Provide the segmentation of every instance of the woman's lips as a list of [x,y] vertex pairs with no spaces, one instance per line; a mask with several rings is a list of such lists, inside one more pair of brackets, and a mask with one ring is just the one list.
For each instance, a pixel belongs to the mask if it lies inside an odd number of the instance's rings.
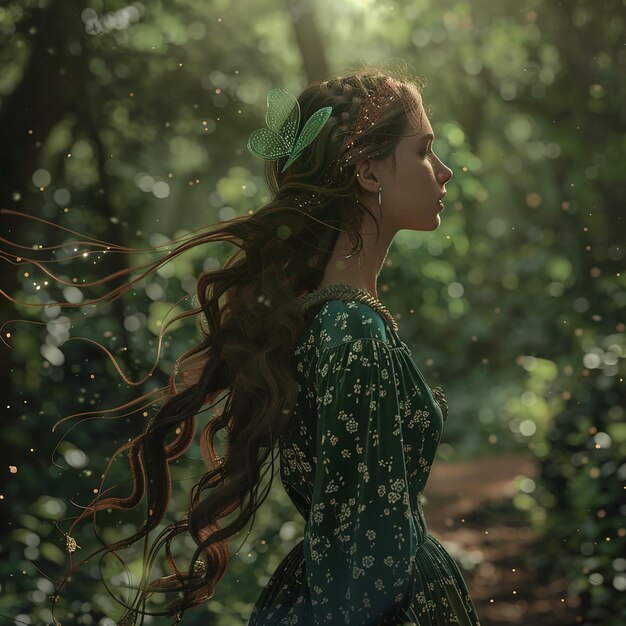
[[440,205],[441,209],[442,211],[444,207],[443,200],[447,192],[445,191],[444,191],[437,203],[438,204]]

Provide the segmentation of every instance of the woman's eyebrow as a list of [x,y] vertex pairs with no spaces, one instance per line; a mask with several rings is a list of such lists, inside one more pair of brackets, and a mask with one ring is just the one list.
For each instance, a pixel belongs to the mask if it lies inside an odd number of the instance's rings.
[[427,133],[429,134],[423,135],[420,139],[420,140],[427,139],[434,140],[434,135],[431,133]]

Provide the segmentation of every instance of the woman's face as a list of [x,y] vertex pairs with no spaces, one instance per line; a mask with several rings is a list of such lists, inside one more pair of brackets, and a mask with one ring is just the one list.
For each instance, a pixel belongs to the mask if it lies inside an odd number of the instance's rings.
[[433,130],[420,101],[417,116],[417,127],[410,124],[405,133],[410,135],[402,138],[396,148],[396,172],[392,172],[392,161],[391,156],[383,161],[373,161],[368,159],[359,169],[359,179],[363,188],[376,195],[374,201],[369,201],[370,208],[378,215],[378,190],[382,185],[382,212],[384,228],[395,232],[402,229],[419,230],[433,230],[439,226],[442,207],[438,202],[445,190],[444,185],[451,179],[453,172],[436,155],[433,150]]

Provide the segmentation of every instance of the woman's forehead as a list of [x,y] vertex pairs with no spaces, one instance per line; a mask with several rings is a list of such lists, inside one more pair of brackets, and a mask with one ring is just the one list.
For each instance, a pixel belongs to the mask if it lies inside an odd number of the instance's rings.
[[417,120],[409,120],[406,131],[406,139],[410,141],[421,140],[427,138],[431,138],[434,133],[433,129],[426,115],[424,115]]
[[408,115],[407,126],[408,134],[417,135],[421,137],[429,133],[432,133],[432,128],[427,116],[421,99],[418,99],[412,107]]

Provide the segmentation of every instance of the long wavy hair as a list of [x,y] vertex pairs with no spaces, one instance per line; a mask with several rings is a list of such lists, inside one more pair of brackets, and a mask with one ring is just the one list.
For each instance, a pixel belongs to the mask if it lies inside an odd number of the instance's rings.
[[[131,409],[148,417],[146,406],[158,407],[154,415],[143,421],[140,433],[112,453],[96,495],[74,520],[65,536],[71,566],[53,598],[53,611],[62,589],[75,570],[97,554],[125,549],[144,537],[160,523],[170,506],[172,487],[169,465],[189,448],[196,434],[196,416],[207,410],[208,418],[198,436],[206,472],[189,491],[187,511],[175,523],[168,524],[144,553],[142,574],[135,598],[126,608],[118,624],[135,625],[138,614],[167,615],[177,625],[185,610],[210,599],[230,560],[229,538],[246,526],[269,493],[275,472],[275,455],[286,432],[298,397],[293,351],[310,318],[298,306],[298,297],[319,286],[339,233],[346,232],[356,254],[364,247],[359,228],[368,213],[380,231],[376,217],[358,196],[357,165],[365,157],[383,160],[391,155],[393,172],[396,167],[394,153],[399,140],[421,125],[418,111],[425,80],[412,76],[405,68],[368,65],[309,84],[298,97],[301,113],[300,127],[321,107],[332,106],[332,114],[314,141],[284,173],[280,172],[288,157],[266,162],[265,177],[272,199],[254,213],[221,223],[186,239],[172,240],[176,247],[157,261],[123,270],[94,283],[72,283],[76,288],[87,287],[147,268],[138,278],[111,290],[102,297],[77,304],[56,302],[57,306],[83,306],[116,299],[165,264],[194,247],[220,241],[229,242],[238,248],[221,268],[203,272],[198,277],[191,310],[178,315],[160,329],[157,360],[166,327],[180,319],[194,315],[200,342],[177,358],[167,385],[108,412]],[[109,509],[132,511],[146,497],[146,515],[140,530],[123,539],[103,546],[72,567],[73,528],[91,515],[95,529],[97,512]],[[389,76],[396,80],[397,97],[389,103],[376,123],[359,134],[356,147],[345,159],[345,147],[354,129],[360,106]],[[132,477],[132,492],[126,497],[107,497],[103,487],[112,462],[127,453]],[[179,569],[172,555],[171,542],[180,533],[188,533],[197,545],[188,568]],[[140,608],[153,592],[177,594],[162,612],[148,612]],[[145,584],[155,559],[164,545],[170,573]],[[67,284],[35,259],[1,253],[11,263],[33,262],[59,283]],[[106,245],[120,252],[156,251],[163,246],[135,249]],[[219,520],[239,508],[240,514],[223,528]],[[259,495],[260,479],[271,469],[269,486]],[[224,429],[223,451],[216,447],[216,437]],[[223,409],[213,408],[224,399]]]

